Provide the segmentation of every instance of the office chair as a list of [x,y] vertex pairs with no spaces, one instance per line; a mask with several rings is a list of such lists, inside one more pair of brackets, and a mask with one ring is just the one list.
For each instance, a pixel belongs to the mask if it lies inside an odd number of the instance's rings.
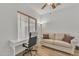
[[27,48],[24,50],[23,56],[28,53],[32,56],[32,51],[36,51],[35,52],[37,56],[37,50],[33,50],[33,47],[27,47],[25,42],[23,45],[23,47]]
[[37,50],[33,50],[33,47],[36,45],[37,41],[37,36],[31,37],[31,33],[30,32],[30,37],[28,43],[27,45],[27,43],[23,43],[23,45],[21,46],[25,47],[25,49],[23,55],[23,56],[28,53],[32,56],[32,51],[34,51],[37,56]]

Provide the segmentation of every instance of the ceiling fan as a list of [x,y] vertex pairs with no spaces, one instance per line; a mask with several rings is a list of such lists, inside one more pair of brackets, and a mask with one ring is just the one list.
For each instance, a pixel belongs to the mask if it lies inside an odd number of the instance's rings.
[[62,4],[60,3],[49,3],[51,4],[45,3],[42,7],[41,9],[43,9],[48,5],[49,5],[53,8],[51,9],[54,9],[58,6]]

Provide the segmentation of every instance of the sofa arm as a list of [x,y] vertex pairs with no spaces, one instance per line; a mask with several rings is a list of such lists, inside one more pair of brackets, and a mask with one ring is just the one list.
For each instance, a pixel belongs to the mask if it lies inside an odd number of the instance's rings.
[[71,40],[72,51],[70,52],[74,55],[75,50],[77,41],[75,40],[77,39],[75,39]]
[[74,45],[76,45],[77,42],[76,39],[72,39],[74,40],[71,40],[71,44]]
[[76,43],[77,43],[76,39],[74,39],[72,40],[71,41],[72,48],[73,46],[75,48],[76,47]]
[[77,42],[74,38],[72,41],[71,39],[71,44],[73,45],[74,44],[75,46]]

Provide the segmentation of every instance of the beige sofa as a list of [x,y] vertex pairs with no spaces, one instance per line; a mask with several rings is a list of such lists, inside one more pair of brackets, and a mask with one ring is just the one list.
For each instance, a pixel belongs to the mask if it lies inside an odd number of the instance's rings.
[[72,54],[74,54],[76,42],[76,40],[74,39],[71,40],[71,43],[69,43],[61,40],[64,38],[64,33],[57,33],[53,34],[55,33],[50,33],[49,35],[50,39],[42,39],[42,41],[41,41],[43,46],[45,46],[56,49],[62,51]]

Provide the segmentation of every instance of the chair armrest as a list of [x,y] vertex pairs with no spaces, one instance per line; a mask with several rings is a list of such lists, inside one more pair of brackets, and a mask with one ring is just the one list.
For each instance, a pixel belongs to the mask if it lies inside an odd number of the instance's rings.
[[28,47],[28,43],[23,43],[22,46],[27,48]]

